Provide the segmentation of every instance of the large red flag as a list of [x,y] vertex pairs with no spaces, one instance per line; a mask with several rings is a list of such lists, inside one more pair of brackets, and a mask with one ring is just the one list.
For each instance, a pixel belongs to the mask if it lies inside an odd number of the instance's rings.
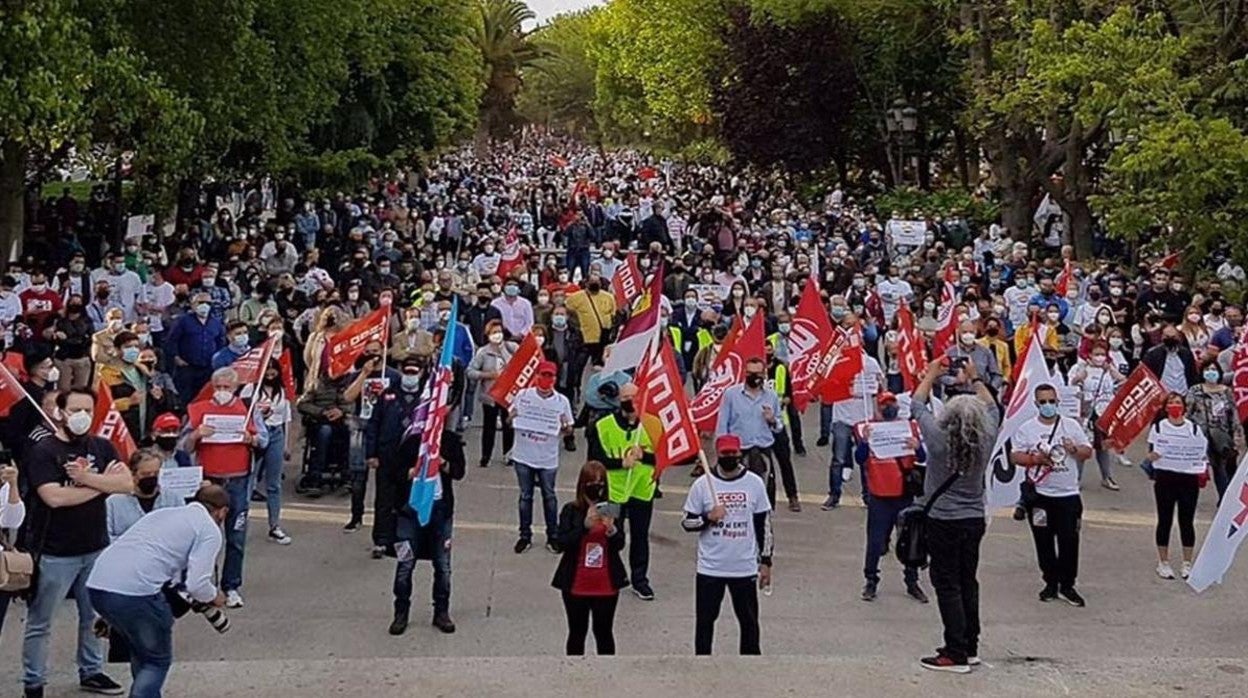
[[827,312],[823,305],[816,281],[812,278],[806,284],[796,309],[787,343],[793,402],[799,412],[803,412],[810,402],[823,358],[832,346],[835,333]]
[[951,283],[945,282],[942,293],[941,303],[939,311],[938,326],[933,339],[932,357],[940,357],[944,355],[946,349],[956,341],[957,321],[955,309],[956,301],[954,288]]
[[7,414],[11,408],[25,399],[31,398],[20,382],[10,371],[7,365],[0,363],[0,414]]
[[765,354],[764,320],[759,314],[741,330],[741,319],[737,317],[710,370],[710,377],[690,404],[690,412],[700,431],[710,432],[715,430],[722,396],[727,389],[744,381],[745,362],[752,358],[763,359]]
[[623,308],[631,308],[631,315],[621,329],[604,363],[603,370],[609,373],[618,370],[631,370],[636,368],[646,357],[650,350],[653,336],[660,330],[660,320],[664,271],[663,265],[660,264],[649,285],[639,297]]
[[1239,340],[1232,353],[1232,382],[1233,394],[1236,402],[1238,415],[1241,422],[1248,420],[1248,328],[1239,336]]
[[644,293],[645,289],[644,278],[639,269],[635,254],[630,254],[622,265],[617,269],[612,281],[613,290],[617,308],[626,312],[630,312],[634,301]]
[[1165,402],[1167,391],[1150,369],[1141,362],[1118,390],[1103,414],[1098,419],[1096,425],[1104,434],[1103,443],[1113,450],[1124,451],[1141,431],[1148,427],[1156,413]]
[[488,393],[489,397],[497,404],[505,409],[509,409],[516,395],[531,384],[538,366],[544,359],[535,334],[529,333],[524,339],[516,352],[510,359]]
[[905,391],[913,391],[921,380],[921,376],[927,364],[927,359],[924,339],[915,326],[914,317],[908,306],[903,303],[899,308],[897,313],[898,329],[898,361]]
[[500,279],[506,279],[511,270],[522,264],[519,235],[517,230],[514,226],[508,230],[504,241],[500,261],[497,270],[497,274]]
[[[259,346],[253,348],[246,354],[234,360],[229,367],[234,369],[238,377],[238,383],[240,387],[248,385],[253,386],[253,390],[247,394],[255,394],[263,378],[264,370],[261,368],[267,366],[272,357],[276,341],[275,337],[270,337]],[[211,398],[214,389],[210,380],[190,402],[197,402]]]
[[1066,259],[1064,263],[1063,269],[1058,275],[1055,281],[1055,289],[1057,294],[1062,297],[1065,297],[1070,283],[1073,279],[1073,274],[1074,266],[1072,260]]
[[640,398],[638,408],[639,414],[656,416],[662,428],[662,435],[656,447],[656,459],[655,480],[667,466],[689,461],[697,456],[700,446],[696,425],[691,414],[670,342],[665,334],[660,334],[657,351],[650,354],[638,372],[636,380],[639,387]]
[[829,403],[850,399],[853,395],[853,386],[863,368],[864,362],[864,352],[861,345],[848,344],[843,346],[840,353],[833,355],[826,372],[819,384],[819,392],[822,402]]
[[90,433],[107,439],[112,443],[119,455],[120,460],[125,461],[138,449],[123,419],[115,407],[110,388],[99,380],[96,386],[96,402],[94,408],[94,421]]
[[327,349],[329,360],[328,374],[330,378],[336,378],[349,372],[369,341],[380,341],[383,345],[387,344],[389,323],[390,303],[383,297],[382,306],[348,326],[333,336],[328,342]]

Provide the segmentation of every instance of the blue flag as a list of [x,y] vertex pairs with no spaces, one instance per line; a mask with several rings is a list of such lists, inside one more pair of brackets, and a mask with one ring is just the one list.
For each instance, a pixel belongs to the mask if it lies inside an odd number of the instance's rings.
[[453,378],[453,361],[458,321],[458,297],[452,301],[452,307],[438,362],[428,383],[420,410],[424,413],[423,428],[417,466],[410,493],[409,504],[414,511],[421,526],[427,525],[430,519],[442,462],[440,451],[441,439],[449,409],[449,393]]

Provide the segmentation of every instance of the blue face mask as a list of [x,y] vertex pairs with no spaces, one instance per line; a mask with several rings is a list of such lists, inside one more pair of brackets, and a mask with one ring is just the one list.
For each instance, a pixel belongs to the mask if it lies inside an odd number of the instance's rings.
[[1039,412],[1042,417],[1049,419],[1057,416],[1058,412],[1058,405],[1051,403],[1047,403],[1038,405]]
[[138,361],[140,350],[138,347],[127,347],[122,350],[122,360],[127,363],[132,364]]
[[506,296],[511,297],[515,297],[519,295],[520,290],[517,286],[509,285],[504,288],[504,292]]
[[247,334],[235,336],[232,340],[232,344],[234,348],[239,350],[246,349],[249,345],[249,339]]
[[1218,382],[1220,376],[1217,370],[1206,370],[1203,374],[1205,381],[1209,383],[1214,383]]
[[567,317],[562,315],[558,316],[552,316],[552,323],[553,327],[561,329],[567,327]]
[[404,391],[409,392],[414,392],[419,387],[420,379],[420,375],[403,374],[401,378],[401,386]]

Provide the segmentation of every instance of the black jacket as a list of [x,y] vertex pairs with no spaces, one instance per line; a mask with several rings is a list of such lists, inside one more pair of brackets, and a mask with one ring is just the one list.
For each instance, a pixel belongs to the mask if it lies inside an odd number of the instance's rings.
[[[572,588],[584,534],[586,513],[579,508],[574,501],[564,505],[559,517],[558,527],[554,536],[554,541],[563,551],[562,555],[551,583],[553,587],[569,593]],[[617,522],[616,532],[607,538],[607,552],[608,570],[611,582],[617,591],[628,586],[629,582],[620,554],[625,544],[625,534]]]
[[[1197,369],[1194,354],[1188,347],[1181,345],[1175,351],[1183,365],[1186,381],[1189,387],[1199,384],[1202,380]],[[1161,379],[1167,356],[1167,348],[1163,345],[1157,345],[1144,352],[1141,362],[1149,368],[1157,378]]]

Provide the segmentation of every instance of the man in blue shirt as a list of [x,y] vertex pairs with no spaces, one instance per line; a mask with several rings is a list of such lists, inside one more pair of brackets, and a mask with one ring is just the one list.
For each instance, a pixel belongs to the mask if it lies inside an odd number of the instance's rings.
[[212,366],[214,370],[232,365],[236,361],[250,352],[248,327],[246,323],[237,320],[231,322],[227,329],[228,344],[213,355]]
[[776,434],[783,429],[780,401],[774,390],[765,387],[766,369],[762,359],[752,358],[747,361],[745,367],[745,383],[728,389],[723,395],[719,412],[716,435],[733,434],[739,436],[744,462],[766,481],[768,498],[774,507],[775,500],[775,480],[772,449]]
[[174,366],[174,379],[178,391],[187,401],[192,400],[211,377],[213,369],[213,356],[226,345],[226,331],[221,321],[211,316],[212,305],[209,295],[201,291],[195,294],[192,301],[193,312],[180,316],[170,331],[165,344],[166,355],[172,358]]

